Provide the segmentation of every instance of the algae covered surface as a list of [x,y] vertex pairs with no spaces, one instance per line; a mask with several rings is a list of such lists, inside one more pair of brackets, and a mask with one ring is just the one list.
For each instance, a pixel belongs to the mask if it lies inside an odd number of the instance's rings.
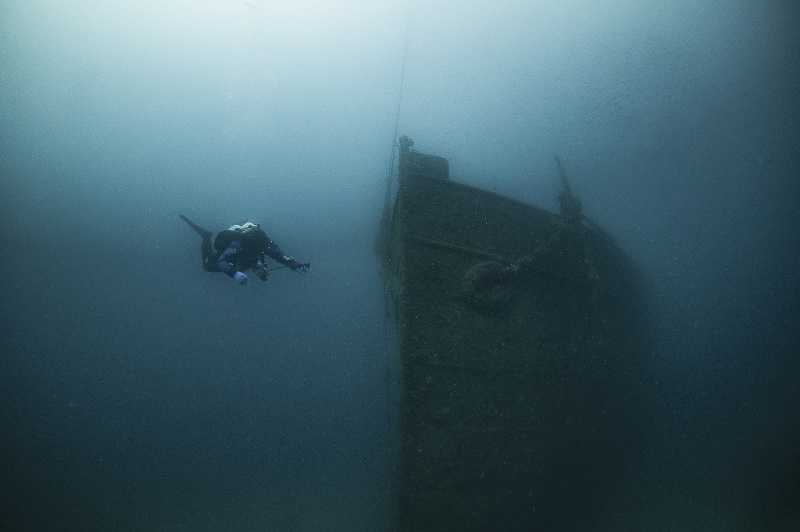
[[448,180],[442,160],[409,150],[401,154],[401,175],[390,236],[389,283],[394,292],[400,336],[401,392],[399,478],[399,523],[401,529],[477,529],[580,525],[592,508],[593,488],[615,461],[612,443],[624,430],[622,419],[629,419],[645,337],[642,288],[637,268],[606,235],[539,208]]

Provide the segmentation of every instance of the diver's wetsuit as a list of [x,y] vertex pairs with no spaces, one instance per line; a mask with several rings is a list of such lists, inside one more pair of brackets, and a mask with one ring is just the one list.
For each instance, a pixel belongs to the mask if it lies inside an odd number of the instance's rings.
[[298,263],[289,257],[285,256],[281,249],[260,228],[242,232],[227,229],[218,233],[212,246],[211,236],[212,232],[204,229],[193,222],[183,215],[179,217],[188,223],[203,239],[201,246],[202,266],[205,271],[212,272],[222,272],[233,278],[237,272],[243,272],[249,269],[257,267],[258,263],[266,255],[280,263],[294,268]]
[[238,270],[243,272],[251,268],[255,268],[264,255],[268,256],[278,262],[289,266],[293,265],[293,260],[285,256],[281,249],[260,229],[251,230],[247,232],[241,233],[227,229],[220,232],[215,239],[215,248],[224,250],[216,258],[216,270],[233,277]]

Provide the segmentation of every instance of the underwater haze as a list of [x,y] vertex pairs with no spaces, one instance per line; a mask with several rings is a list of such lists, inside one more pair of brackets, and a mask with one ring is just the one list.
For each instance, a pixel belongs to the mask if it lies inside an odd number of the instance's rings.
[[[646,402],[655,406],[630,445],[628,461],[612,484],[595,530],[790,530],[800,526],[800,29],[800,6],[794,1],[608,1],[220,0],[20,1],[0,2],[0,232],[5,251],[0,259],[0,528],[7,530],[394,530],[397,349],[393,318],[386,308],[374,247],[387,181],[394,182],[398,135],[410,135],[418,150],[448,158],[451,178],[549,209],[557,208],[558,155],[584,208],[642,268],[649,283],[655,342],[647,357]],[[282,268],[245,286],[200,268],[200,239],[177,215],[183,214],[215,233],[245,219],[259,223],[284,252],[313,267],[305,276]]]

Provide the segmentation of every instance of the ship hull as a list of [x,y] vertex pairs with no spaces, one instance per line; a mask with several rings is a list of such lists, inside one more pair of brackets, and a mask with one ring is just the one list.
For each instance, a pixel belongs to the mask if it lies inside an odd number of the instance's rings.
[[598,511],[600,488],[620,462],[620,447],[634,413],[644,341],[640,274],[635,266],[605,233],[537,207],[449,180],[446,160],[417,152],[401,145],[399,187],[384,246],[387,285],[395,303],[399,340],[400,385],[397,524],[398,530],[528,530],[586,526]]

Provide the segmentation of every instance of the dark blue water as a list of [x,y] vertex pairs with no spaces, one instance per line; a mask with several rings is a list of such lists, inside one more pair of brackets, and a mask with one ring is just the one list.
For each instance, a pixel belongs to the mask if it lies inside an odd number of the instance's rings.
[[[630,443],[628,464],[609,487],[598,530],[789,530],[800,522],[800,352],[800,180],[800,10],[791,2],[702,3],[528,2],[509,0],[465,8],[463,3],[353,2],[169,2],[5,2],[0,8],[0,171],[2,175],[0,286],[0,476],[0,528],[12,530],[391,530],[394,445],[394,339],[373,251],[396,118],[417,149],[449,158],[452,178],[554,209],[558,178],[553,156],[559,155],[586,209],[643,268],[652,288],[656,343],[646,362],[651,414]],[[176,216],[182,212],[215,232],[244,219],[256,220],[287,253],[313,265],[306,276],[283,269],[245,287],[200,269],[199,238]],[[397,114],[406,36],[407,58]]]

